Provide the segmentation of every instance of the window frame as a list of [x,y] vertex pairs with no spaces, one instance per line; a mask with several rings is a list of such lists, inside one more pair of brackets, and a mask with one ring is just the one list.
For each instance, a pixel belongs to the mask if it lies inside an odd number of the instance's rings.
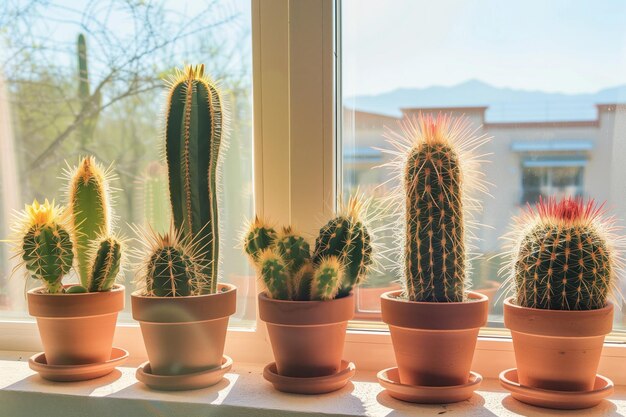
[[[341,145],[339,104],[341,99],[340,32],[341,0],[251,0],[252,13],[254,166],[255,186],[255,209],[258,214],[271,216],[275,222],[295,224],[303,233],[312,234],[321,226],[321,220],[330,215],[336,206],[337,191],[341,185]],[[343,356],[354,361],[360,370],[375,371],[396,365],[390,336],[384,325],[373,328],[354,322],[349,327]],[[477,343],[473,368],[485,377],[496,378],[501,371],[515,366],[512,342],[505,330],[483,329]],[[264,323],[258,319],[254,328],[229,327],[224,351],[238,363],[269,363],[273,357]],[[35,352],[42,349],[35,320],[6,320],[0,319],[0,350]],[[612,378],[616,384],[626,385],[626,374],[618,371],[626,356],[626,344],[623,339],[605,343],[599,372]],[[147,358],[139,326],[135,323],[118,323],[114,344],[128,350],[133,364]]]

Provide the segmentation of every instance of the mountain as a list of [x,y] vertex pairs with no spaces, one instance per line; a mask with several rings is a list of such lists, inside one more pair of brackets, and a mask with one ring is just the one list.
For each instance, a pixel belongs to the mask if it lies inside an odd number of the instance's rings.
[[396,116],[401,115],[400,108],[413,107],[487,106],[486,120],[490,122],[595,120],[597,113],[594,105],[604,103],[626,103],[626,85],[607,88],[594,93],[572,94],[522,90],[496,87],[479,80],[471,80],[452,86],[435,86],[424,88],[402,88],[376,95],[367,95],[344,98],[344,106],[364,111]]

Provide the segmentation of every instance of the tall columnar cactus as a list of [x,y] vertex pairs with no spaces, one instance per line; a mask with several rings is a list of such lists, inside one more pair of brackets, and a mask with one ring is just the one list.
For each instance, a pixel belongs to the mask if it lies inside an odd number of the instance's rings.
[[404,225],[404,274],[406,281],[406,292],[409,300],[425,302],[463,302],[468,269],[468,251],[466,245],[465,215],[468,209],[477,206],[476,201],[467,197],[467,188],[473,187],[483,191],[485,187],[476,166],[479,161],[474,153],[475,149],[489,139],[471,130],[469,120],[465,118],[454,118],[441,114],[436,117],[421,114],[416,118],[407,118],[404,122],[402,135],[390,133],[389,139],[395,150],[389,152],[397,156],[392,166],[401,172]]
[[79,34],[77,41],[77,54],[79,83],[78,94],[82,110],[87,113],[77,130],[80,139],[81,149],[85,150],[93,134],[98,117],[101,103],[101,95],[99,91],[95,91],[95,95],[92,99],[90,89],[86,41],[84,34]]
[[119,239],[111,236],[101,236],[92,243],[92,249],[93,253],[90,260],[91,270],[89,286],[88,290],[91,292],[98,292],[110,290],[115,282],[120,271],[122,255],[122,244]]
[[153,162],[148,165],[142,181],[143,201],[143,214],[146,225],[159,233],[165,233],[169,230],[170,220],[170,206],[168,196],[169,194],[167,182],[167,173],[165,167],[157,162]]
[[97,163],[93,157],[89,156],[82,159],[77,167],[70,170],[68,174],[70,180],[69,189],[69,207],[72,224],[72,235],[75,246],[79,276],[82,286],[86,288],[90,287],[91,260],[90,255],[90,242],[102,235],[110,234],[111,222],[111,215],[109,205],[108,182],[109,172]]
[[150,229],[135,229],[144,248],[137,251],[136,255],[141,261],[138,277],[138,281],[144,289],[146,295],[161,297],[172,297],[200,295],[206,284],[206,278],[202,273],[202,262],[199,258],[197,246],[189,242],[188,238],[183,238],[178,230],[171,227],[167,233],[162,234]]
[[168,169],[170,196],[175,227],[182,232],[183,237],[187,237],[198,243],[204,256],[203,274],[208,278],[204,293],[215,293],[217,286],[219,251],[217,170],[224,133],[224,112],[220,92],[214,83],[204,75],[204,64],[194,67],[188,66],[182,71],[178,71],[175,77],[170,81],[166,115],[165,147]]
[[332,256],[338,257],[344,267],[345,275],[338,290],[340,297],[349,294],[353,287],[361,282],[368,273],[372,262],[372,254],[371,237],[360,218],[360,213],[363,209],[361,200],[353,196],[349,201],[346,209],[337,217],[332,219],[320,229],[319,235],[316,241],[313,259],[314,263],[319,264],[325,259]]
[[586,201],[580,198],[568,198],[558,201],[551,197],[548,201],[540,200],[535,208],[529,207],[516,221],[517,227],[509,236],[513,244],[510,265],[507,269],[515,285],[517,305],[541,309],[566,310],[590,310],[604,307],[616,282],[617,269],[621,264],[618,248],[623,245],[623,238],[617,238],[613,232],[614,228],[613,219],[605,217],[603,208],[592,200]]
[[71,269],[74,255],[70,234],[66,225],[62,208],[47,200],[41,205],[36,199],[31,206],[26,206],[17,230],[18,236],[18,251],[25,267],[33,278],[41,280],[49,293],[59,293],[63,291],[62,279]]

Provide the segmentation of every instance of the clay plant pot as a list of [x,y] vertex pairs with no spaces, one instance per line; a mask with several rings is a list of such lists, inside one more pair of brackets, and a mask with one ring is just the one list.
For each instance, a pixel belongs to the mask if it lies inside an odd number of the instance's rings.
[[486,286],[483,288],[475,288],[474,292],[485,295],[489,298],[489,305],[492,306],[495,304],[496,296],[501,284],[500,282],[490,280],[485,282]]
[[340,371],[347,323],[354,316],[354,297],[352,293],[345,297],[327,301],[288,301],[271,299],[261,292],[258,297],[260,319],[266,323],[276,363],[276,371],[280,376],[306,378],[333,375]]
[[101,363],[111,360],[112,346],[118,313],[124,308],[124,285],[115,285],[110,291],[69,294],[52,294],[46,293],[44,287],[38,287],[27,292],[29,314],[36,318],[47,365],[81,365]]
[[133,319],[139,321],[148,357],[152,375],[170,376],[190,374],[219,367],[222,363],[229,317],[236,312],[236,286],[229,284],[219,284],[216,294],[181,297],[154,297],[142,295],[141,291],[134,292],[131,297]]
[[489,298],[475,292],[467,292],[469,300],[465,302],[414,302],[400,298],[402,291],[392,291],[382,295],[381,300],[382,318],[389,326],[401,384],[416,386],[454,386],[466,384],[470,376],[470,370],[479,329],[487,323]]
[[606,334],[611,333],[612,327],[614,306],[610,303],[602,309],[583,311],[552,310],[521,307],[515,304],[513,297],[504,301],[504,324],[511,332],[517,367],[518,380],[521,385],[540,389],[564,391],[589,391],[593,389],[596,379],[596,374]]

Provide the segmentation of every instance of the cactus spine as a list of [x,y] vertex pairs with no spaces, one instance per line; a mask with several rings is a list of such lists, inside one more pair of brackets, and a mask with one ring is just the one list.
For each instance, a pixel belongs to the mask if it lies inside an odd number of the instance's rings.
[[183,237],[187,237],[198,243],[204,258],[202,273],[208,277],[207,286],[202,293],[215,293],[217,286],[219,251],[217,190],[217,170],[223,136],[224,114],[219,90],[204,74],[204,64],[195,67],[187,66],[182,72],[178,71],[176,77],[170,81],[166,115],[165,147],[168,169],[170,197],[175,227],[181,231]]
[[534,209],[529,207],[523,215],[517,219],[518,229],[513,232],[514,249],[512,253],[512,260],[509,270],[515,283],[517,305],[541,309],[566,310],[588,310],[601,308],[605,306],[614,286],[617,266],[622,263],[618,260],[616,238],[611,233],[613,220],[605,218],[603,208],[591,200],[586,202],[579,198],[567,198],[560,201],[551,198],[546,201],[541,200]]
[[18,231],[20,238],[19,249],[22,261],[32,277],[42,281],[49,293],[58,293],[63,291],[62,279],[71,269],[74,255],[70,235],[67,228],[64,224],[63,209],[47,200],[41,205],[36,199],[31,206],[27,205],[23,213],[23,220]]
[[67,173],[70,178],[69,193],[69,207],[71,216],[73,236],[80,280],[83,287],[89,288],[91,268],[90,261],[90,242],[102,235],[110,233],[110,219],[107,172],[97,163],[93,157],[89,156],[82,159],[77,167]]

